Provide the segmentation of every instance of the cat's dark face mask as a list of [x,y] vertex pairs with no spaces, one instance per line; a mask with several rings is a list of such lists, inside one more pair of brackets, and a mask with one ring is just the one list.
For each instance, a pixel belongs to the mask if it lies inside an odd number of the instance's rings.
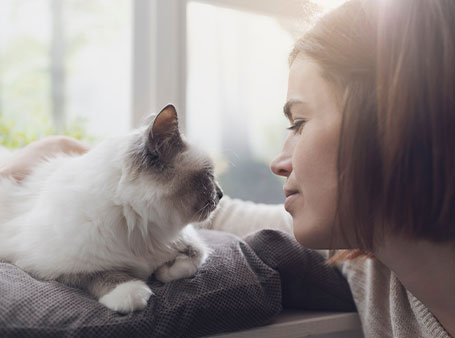
[[177,113],[174,105],[168,105],[163,108],[133,147],[131,153],[131,176],[139,179],[154,188],[154,200],[158,199],[175,213],[180,214],[182,222],[187,223],[204,221],[216,208],[223,195],[222,189],[216,181],[214,175],[214,166],[212,160],[203,152],[185,141],[179,130]]

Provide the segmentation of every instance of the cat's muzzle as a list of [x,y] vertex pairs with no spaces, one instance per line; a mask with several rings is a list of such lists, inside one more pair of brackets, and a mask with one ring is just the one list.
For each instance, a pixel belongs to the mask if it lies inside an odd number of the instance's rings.
[[207,219],[210,215],[217,207],[220,201],[223,196],[223,192],[221,188],[217,183],[215,189],[215,190],[211,197],[206,203],[203,208],[200,209],[200,214],[198,215],[199,221],[203,221]]
[[218,202],[220,201],[223,196],[223,192],[221,188],[217,183],[216,186],[216,192],[218,200]]

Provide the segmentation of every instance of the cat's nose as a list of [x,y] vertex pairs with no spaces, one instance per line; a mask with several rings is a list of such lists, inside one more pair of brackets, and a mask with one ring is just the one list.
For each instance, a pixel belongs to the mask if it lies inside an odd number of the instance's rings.
[[221,199],[223,196],[223,192],[221,188],[217,183],[216,185],[216,191],[218,199]]

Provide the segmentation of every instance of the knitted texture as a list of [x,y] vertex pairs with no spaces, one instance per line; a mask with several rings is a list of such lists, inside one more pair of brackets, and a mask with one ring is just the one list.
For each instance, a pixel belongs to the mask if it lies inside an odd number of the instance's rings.
[[356,311],[349,285],[340,271],[336,268],[325,264],[325,259],[319,252],[303,247],[291,236],[283,232],[272,230],[263,230],[248,236],[245,240],[260,258],[269,266],[277,270],[280,274],[282,289],[282,300],[284,308],[317,311]]
[[282,306],[295,309],[355,311],[355,306],[347,282],[337,268],[327,266],[323,257],[318,252],[303,248],[290,235],[277,231],[265,230],[256,233],[243,240],[231,235],[215,231],[200,231],[203,237],[213,250],[207,261],[194,277],[163,284],[153,279],[148,281],[154,293],[145,310],[122,316],[109,310],[81,290],[70,288],[57,282],[40,281],[33,278],[13,265],[5,263],[0,263],[0,337],[82,337],[86,338],[119,337],[195,337],[245,329],[269,323],[281,310]]
[[365,337],[374,338],[402,337],[407,338],[450,338],[450,336],[424,304],[422,303],[404,287],[392,271],[376,259],[357,259],[339,264],[348,281],[359,313]]
[[[368,338],[385,338],[389,337],[410,338],[449,338],[448,334],[427,307],[406,289],[391,270],[375,259],[356,259],[339,264],[338,267],[349,284],[362,324],[364,336]],[[275,245],[285,246],[289,248],[275,251],[262,243],[254,248],[260,256],[266,257],[265,250],[272,250],[268,253],[280,260],[266,259],[270,266],[275,266],[280,272],[283,290],[283,299],[285,306],[323,310],[328,306],[341,309],[347,305],[343,282],[329,270],[323,269],[313,251],[302,248],[297,248],[293,242],[276,240],[274,233],[268,233],[268,239]],[[282,206],[266,206],[227,198],[223,198],[221,206],[216,212],[212,225],[213,229],[232,232],[242,237],[253,231],[266,227],[277,229],[292,233],[292,219]],[[289,254],[288,250],[291,246],[302,254]],[[326,259],[329,255],[329,250],[320,250]]]
[[12,264],[0,263],[0,337],[34,338],[45,337],[123,338],[146,337],[198,337],[223,332],[245,329],[268,323],[281,311],[281,286],[278,272],[266,265],[246,243],[231,235],[212,231],[202,231],[203,237],[213,250],[207,261],[199,270],[195,277],[174,281],[165,285],[151,278],[148,283],[155,294],[150,300],[146,309],[127,315],[121,315],[108,309],[84,292],[53,281],[38,281]]

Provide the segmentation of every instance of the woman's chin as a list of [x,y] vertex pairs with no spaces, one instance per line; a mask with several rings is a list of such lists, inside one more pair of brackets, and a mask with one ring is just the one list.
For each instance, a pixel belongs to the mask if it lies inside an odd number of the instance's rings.
[[330,249],[330,235],[323,231],[321,231],[321,228],[317,226],[310,226],[307,224],[303,224],[299,223],[297,219],[293,218],[294,222],[293,230],[296,240],[302,245],[307,248],[314,249]]

